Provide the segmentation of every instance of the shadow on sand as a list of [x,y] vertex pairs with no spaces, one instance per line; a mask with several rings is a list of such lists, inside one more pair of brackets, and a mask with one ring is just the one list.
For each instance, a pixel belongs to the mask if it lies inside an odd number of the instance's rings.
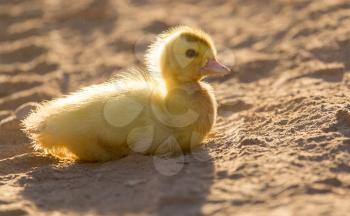
[[[86,163],[66,165],[54,162],[38,168],[32,171],[18,181],[24,188],[22,194],[25,198],[33,202],[37,208],[45,212],[57,211],[58,210],[62,212],[66,211],[75,212],[82,214],[90,213],[123,215],[127,213],[149,213],[157,215],[196,215],[200,214],[202,205],[206,202],[206,198],[213,180],[213,164],[206,151],[201,150],[201,158],[206,158],[208,160],[202,161],[192,155],[186,155],[183,162],[176,161],[175,164],[182,166],[181,171],[172,176],[167,176],[163,174],[156,169],[154,157],[137,155],[132,155],[117,161],[113,161],[105,163],[98,163],[92,164]],[[174,170],[174,164],[166,163],[162,164],[162,169]]]

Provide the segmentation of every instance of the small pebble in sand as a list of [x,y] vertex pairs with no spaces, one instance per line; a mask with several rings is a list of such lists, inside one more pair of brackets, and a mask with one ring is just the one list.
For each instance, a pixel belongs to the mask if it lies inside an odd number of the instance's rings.
[[125,183],[126,186],[131,187],[141,184],[145,183],[146,181],[143,179],[136,179],[134,180],[130,180]]

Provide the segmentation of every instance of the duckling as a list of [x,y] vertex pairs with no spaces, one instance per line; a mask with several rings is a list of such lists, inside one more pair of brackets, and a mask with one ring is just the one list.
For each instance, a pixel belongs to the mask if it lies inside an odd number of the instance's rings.
[[201,30],[183,26],[179,26],[166,31],[159,35],[145,55],[146,65],[146,70],[133,69],[118,75],[109,81],[104,83],[87,87],[67,96],[42,103],[23,120],[23,129],[32,140],[34,149],[54,156],[60,159],[87,161],[106,161],[120,158],[132,152],[150,155],[186,153],[203,142],[214,125],[217,113],[217,106],[213,91],[209,84],[202,81],[205,76],[222,75],[227,73],[231,70],[217,60],[217,52],[210,36]]

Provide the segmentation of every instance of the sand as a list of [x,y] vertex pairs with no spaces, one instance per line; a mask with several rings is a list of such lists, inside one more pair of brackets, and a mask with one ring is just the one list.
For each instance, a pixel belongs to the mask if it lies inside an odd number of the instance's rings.
[[[268,1],[262,0],[208,1],[90,0],[0,0],[0,216],[33,215],[253,215],[348,215],[350,211],[350,100],[350,2],[346,0],[294,1],[290,0]],[[120,71],[135,65],[143,65],[142,55],[148,43],[161,31],[178,24],[185,24],[202,28],[212,35],[218,47],[221,59],[233,69],[234,73],[225,77],[209,80],[215,89],[219,106],[217,124],[205,146],[193,154],[169,159],[164,159],[134,154],[120,160],[103,163],[70,163],[56,160],[34,152],[30,146],[30,142],[20,130],[18,124],[34,103],[53,98],[92,84],[101,83]]]

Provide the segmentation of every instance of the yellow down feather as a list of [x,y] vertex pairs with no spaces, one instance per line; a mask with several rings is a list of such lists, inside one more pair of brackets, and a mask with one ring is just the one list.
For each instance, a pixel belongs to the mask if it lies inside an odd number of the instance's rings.
[[216,102],[210,86],[200,81],[205,76],[200,69],[211,59],[216,58],[216,51],[212,41],[208,35],[201,31],[186,27],[178,27],[162,33],[151,46],[146,55],[147,70],[132,70],[118,75],[110,81],[82,89],[72,94],[40,104],[23,122],[24,130],[33,141],[34,148],[61,159],[91,161],[105,161],[123,157],[132,151],[144,154],[164,154],[178,152],[187,152],[201,144],[213,126],[216,116]]

